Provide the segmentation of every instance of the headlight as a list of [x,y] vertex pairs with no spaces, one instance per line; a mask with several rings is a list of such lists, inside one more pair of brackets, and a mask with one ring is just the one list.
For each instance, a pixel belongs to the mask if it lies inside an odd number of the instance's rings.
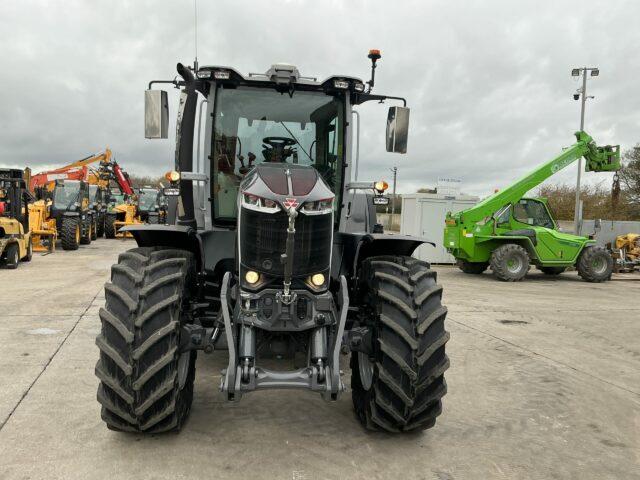
[[304,203],[301,209],[302,213],[309,215],[314,215],[327,214],[332,212],[333,208],[333,198],[316,201]]
[[312,275],[310,278],[311,282],[314,286],[319,287],[323,286],[325,282],[325,278],[324,274],[320,273],[319,273]]
[[245,279],[247,283],[252,285],[256,284],[259,280],[260,276],[257,272],[249,270],[250,271],[247,271],[245,275]]
[[262,212],[267,213],[275,213],[280,211],[280,207],[274,200],[263,198],[253,194],[245,193],[242,197],[242,206],[248,209]]
[[174,183],[180,180],[180,173],[176,171],[170,171],[165,174],[165,178],[169,181],[173,183]]

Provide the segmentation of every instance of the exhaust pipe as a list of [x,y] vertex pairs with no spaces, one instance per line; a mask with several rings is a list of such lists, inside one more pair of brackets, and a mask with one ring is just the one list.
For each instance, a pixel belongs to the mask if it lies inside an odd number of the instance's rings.
[[[182,94],[179,118],[179,124],[177,128],[176,167],[178,171],[193,172],[193,147],[195,118],[197,103],[197,93],[195,87],[195,79],[192,72],[182,64],[178,62],[177,67],[178,74],[185,80],[185,88]],[[192,180],[180,180],[180,199],[178,203],[178,215],[177,224],[196,228],[193,188]]]

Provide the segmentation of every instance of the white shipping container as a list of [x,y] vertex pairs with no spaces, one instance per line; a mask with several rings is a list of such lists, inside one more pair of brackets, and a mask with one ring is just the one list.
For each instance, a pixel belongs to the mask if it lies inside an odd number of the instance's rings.
[[447,212],[454,213],[468,208],[474,205],[479,201],[479,197],[459,194],[453,195],[422,193],[402,195],[402,207],[400,233],[424,238],[436,244],[436,246],[422,245],[414,252],[414,257],[433,263],[445,263],[452,264],[456,261],[446,250],[443,245],[443,234]]

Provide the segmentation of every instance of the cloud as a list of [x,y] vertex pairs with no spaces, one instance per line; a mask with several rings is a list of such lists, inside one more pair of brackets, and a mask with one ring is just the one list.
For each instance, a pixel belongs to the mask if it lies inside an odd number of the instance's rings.
[[[369,66],[366,53],[369,48],[381,48],[383,57],[376,72],[376,92],[407,97],[412,110],[409,154],[402,156],[384,152],[385,106],[371,103],[362,106],[360,179],[391,178],[390,167],[398,165],[398,189],[404,193],[435,184],[438,177],[462,178],[465,191],[483,195],[506,185],[571,144],[579,119],[579,103],[571,98],[578,85],[570,76],[571,66],[599,65],[601,76],[589,81],[589,93],[597,97],[588,103],[586,129],[599,143],[620,143],[627,148],[640,141],[640,112],[636,81],[640,76],[640,63],[635,61],[640,34],[633,20],[640,15],[640,4],[631,0],[605,3],[595,1],[542,3],[531,1],[444,2],[440,1],[198,1],[199,64],[230,65],[243,72],[265,71],[272,63],[284,61],[296,64],[303,75],[323,77],[338,73],[368,78]],[[194,55],[193,1],[3,2],[0,8],[0,58],[4,59],[0,79],[0,163],[37,170],[79,159],[109,146],[124,167],[135,174],[157,175],[172,167],[174,147],[172,140],[150,142],[143,138],[143,91],[150,79],[174,78],[176,62],[191,63]],[[574,182],[576,167],[570,167],[553,178],[555,182]],[[589,174],[582,177],[588,182],[610,181],[610,174]],[[178,96],[174,90],[171,96],[174,115]]]

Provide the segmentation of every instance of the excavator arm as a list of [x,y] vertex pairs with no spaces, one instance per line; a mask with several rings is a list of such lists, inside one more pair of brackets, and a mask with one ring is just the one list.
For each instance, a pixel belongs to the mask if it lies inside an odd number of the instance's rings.
[[466,223],[479,221],[492,215],[504,206],[519,200],[528,192],[561,170],[567,167],[583,156],[586,161],[585,170],[594,172],[615,171],[620,168],[620,152],[619,145],[598,147],[590,136],[581,130],[575,133],[577,140],[575,144],[565,150],[558,156],[540,166],[508,187],[488,197],[473,207],[458,214],[463,216]]
[[66,179],[81,180],[87,180],[89,176],[89,170],[88,166],[99,161],[103,165],[108,165],[111,163],[112,153],[108,147],[105,151],[81,159],[59,168],[46,171],[31,176],[29,184],[29,188],[32,192],[37,188],[42,187],[56,180]]

